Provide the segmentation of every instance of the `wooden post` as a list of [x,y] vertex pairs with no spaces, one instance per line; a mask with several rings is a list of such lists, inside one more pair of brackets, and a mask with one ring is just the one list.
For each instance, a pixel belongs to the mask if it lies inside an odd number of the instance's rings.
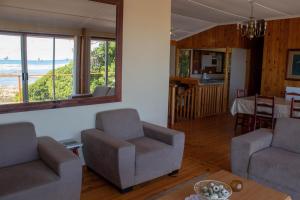
[[231,61],[231,55],[232,49],[228,48],[226,48],[226,53],[225,64],[224,75],[225,75],[224,79],[224,83],[223,98],[223,110],[222,110],[224,113],[228,111],[228,106],[229,108],[228,102],[229,94],[228,96],[229,90],[229,76]]
[[171,88],[171,98],[170,105],[171,103],[170,110],[170,123],[172,127],[175,123],[175,118],[176,102],[176,90],[177,86],[175,85],[174,84]]
[[180,49],[178,48],[176,48],[176,65],[175,63],[176,67],[175,72],[175,76],[178,76],[179,78],[180,74]]
[[21,75],[18,75],[18,88],[19,98],[19,102],[22,102],[22,95],[21,82]]

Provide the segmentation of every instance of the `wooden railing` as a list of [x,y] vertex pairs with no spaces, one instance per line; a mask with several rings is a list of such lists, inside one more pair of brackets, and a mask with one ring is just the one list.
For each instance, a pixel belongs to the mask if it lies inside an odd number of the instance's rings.
[[177,89],[177,85],[173,84],[170,84],[169,87],[169,91],[168,108],[168,116],[170,123],[170,124],[174,124],[175,123],[175,119],[176,103],[176,97]]
[[183,92],[182,93],[177,95],[176,100],[176,107],[175,111],[176,119],[179,120],[183,120],[194,119],[195,117],[195,101],[196,87],[192,87],[192,88],[187,89]]
[[227,100],[225,100],[224,89],[224,85],[222,84],[218,84],[214,85],[207,85],[199,86],[197,96],[195,97],[196,99],[197,104],[196,109],[196,116],[199,117],[204,117],[211,116],[226,112],[226,110],[224,110],[224,104],[227,104]]
[[224,84],[213,84],[209,85],[201,85],[193,87],[187,89],[182,92],[178,91],[177,85],[170,85],[169,102],[169,116],[170,124],[173,125],[177,121],[185,120],[189,120],[202,117],[206,117],[216,115],[227,112],[227,93],[224,87]]

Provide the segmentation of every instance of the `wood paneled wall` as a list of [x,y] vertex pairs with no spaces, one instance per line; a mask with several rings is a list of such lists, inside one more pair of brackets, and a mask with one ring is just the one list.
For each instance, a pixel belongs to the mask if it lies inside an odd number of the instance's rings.
[[237,30],[237,26],[234,24],[232,25],[226,25],[218,26],[203,32],[197,34],[177,42],[177,47],[180,48],[246,48],[248,47],[248,43],[247,39],[242,38]]
[[[300,49],[300,18],[293,18],[291,19],[287,19],[268,21],[268,27],[266,35],[264,39],[264,46],[261,90],[261,94],[267,95],[284,96],[285,86],[291,86],[300,87],[300,81],[294,81],[286,80],[286,70],[288,49]],[[197,34],[177,42],[177,48],[242,48],[253,49],[253,43],[249,42],[249,40],[242,38],[236,28],[236,25],[221,25]]]
[[291,86],[300,87],[300,81],[291,81],[285,80],[286,76],[286,72],[287,60],[288,49],[300,49],[300,18],[294,18],[292,19],[276,20],[268,22],[268,28],[264,43],[264,56],[263,60],[262,81],[261,93],[264,95],[268,95],[283,96],[286,86]]

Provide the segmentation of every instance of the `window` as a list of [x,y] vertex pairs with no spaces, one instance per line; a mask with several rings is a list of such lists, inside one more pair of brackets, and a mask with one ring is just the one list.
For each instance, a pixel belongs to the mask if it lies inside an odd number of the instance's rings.
[[115,41],[102,39],[91,39],[90,46],[90,77],[89,82],[90,92],[93,92],[97,86],[101,86],[106,87],[115,88],[115,83],[116,59],[115,55],[116,51],[116,45]]
[[21,35],[4,35],[0,34],[0,104],[7,104],[21,102],[23,101],[22,74],[21,51]]
[[[122,93],[122,41],[123,19],[123,0],[108,0],[76,1],[72,2],[72,9],[60,9],[68,4],[70,0],[59,0],[47,5],[36,7],[34,3],[26,5],[26,10],[21,1],[14,1],[0,6],[0,13],[4,13],[0,17],[1,24],[0,31],[0,113],[17,112],[46,109],[50,109],[115,102],[120,102]],[[32,0],[38,4],[38,0]],[[93,92],[97,86],[97,92]]]
[[1,100],[0,104],[23,102],[38,102],[59,100],[68,99],[72,95],[74,90],[73,71],[75,70],[74,65],[74,39],[50,36],[22,34],[14,36],[2,34],[0,36],[0,43],[3,47],[0,44],[0,90]]

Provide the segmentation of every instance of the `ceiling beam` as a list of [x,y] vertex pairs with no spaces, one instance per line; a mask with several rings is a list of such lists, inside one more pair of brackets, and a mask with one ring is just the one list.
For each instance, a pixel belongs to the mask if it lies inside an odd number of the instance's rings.
[[233,12],[226,11],[210,6],[199,2],[194,0],[187,0],[187,1],[196,5],[210,9],[224,14],[240,18],[245,19],[247,19],[248,21],[249,17],[244,16],[232,13]]
[[266,6],[260,3],[254,1],[253,3],[258,6],[262,7],[263,8],[271,11],[285,16],[290,16],[290,14],[277,10]]
[[213,23],[214,23],[214,22],[206,20],[200,19],[195,17],[183,15],[175,12],[173,11],[172,10],[172,15],[174,15],[184,18],[192,19],[200,22]]

